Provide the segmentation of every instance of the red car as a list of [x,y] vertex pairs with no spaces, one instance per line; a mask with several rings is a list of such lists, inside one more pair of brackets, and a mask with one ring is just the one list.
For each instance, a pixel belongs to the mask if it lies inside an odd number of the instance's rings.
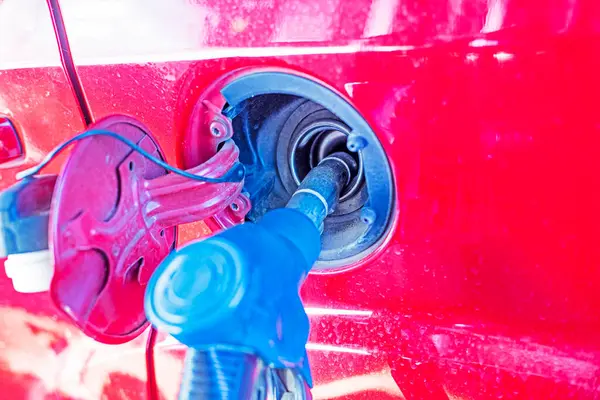
[[[246,189],[253,206],[249,219],[281,203],[278,196],[314,166],[314,161],[352,134],[364,135],[369,142],[360,160],[364,173],[349,187],[333,221],[324,231],[322,257],[300,291],[311,322],[308,352],[314,380],[313,399],[591,399],[600,398],[600,234],[600,113],[596,109],[600,85],[600,2],[592,0],[353,0],[122,0],[118,1],[2,0],[0,8],[0,187],[15,183],[15,173],[40,162],[51,149],[88,127],[115,118],[132,118],[152,133],[168,163],[189,169],[208,159],[205,134],[211,130],[209,113],[228,116],[249,175]],[[96,342],[51,301],[48,293],[24,294],[14,291],[9,278],[0,275],[0,397],[10,399],[146,399],[146,324],[110,344]],[[184,347],[160,333],[153,349],[159,399],[177,398]],[[179,226],[177,240],[179,244],[208,235],[214,226],[207,221]],[[64,156],[51,164],[47,171],[59,172]]]

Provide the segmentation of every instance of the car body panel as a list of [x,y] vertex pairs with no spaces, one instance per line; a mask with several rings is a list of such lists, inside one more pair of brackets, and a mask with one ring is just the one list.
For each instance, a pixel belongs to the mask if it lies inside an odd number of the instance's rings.
[[[216,79],[240,68],[283,68],[313,77],[338,91],[361,112],[379,137],[392,165],[397,193],[393,227],[382,247],[366,260],[345,271],[311,275],[301,291],[313,326],[308,348],[315,381],[314,398],[379,399],[597,398],[600,373],[599,319],[600,251],[595,242],[600,235],[599,184],[600,116],[595,108],[600,90],[598,39],[600,8],[594,1],[540,0],[428,1],[361,0],[356,2],[283,0],[153,1],[62,1],[61,5],[78,74],[95,118],[117,113],[135,116],[149,127],[172,163],[180,162],[181,130],[198,93]],[[145,398],[144,336],[120,347],[98,344],[82,335],[50,306],[46,295],[17,295],[2,278],[1,370],[12,398],[83,398],[130,399]],[[0,81],[2,104],[21,129],[30,163],[36,161],[54,145],[84,128],[54,52],[35,59],[4,64]],[[182,347],[168,337],[158,338],[156,373],[162,397],[176,397],[181,367]],[[205,226],[198,224],[180,229],[180,243],[206,235]],[[27,18],[13,0],[0,4],[2,19],[9,4],[21,11],[15,18]],[[2,171],[2,185],[10,184],[15,167]],[[43,44],[25,52],[56,44],[46,37]],[[27,31],[25,37],[40,37],[42,32]]]

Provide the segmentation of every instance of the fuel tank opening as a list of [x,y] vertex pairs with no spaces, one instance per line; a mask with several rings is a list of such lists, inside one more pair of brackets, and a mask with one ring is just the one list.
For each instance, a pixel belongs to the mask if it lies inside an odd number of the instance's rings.
[[[315,167],[322,160],[326,157],[337,152],[348,154],[354,159],[358,166],[356,173],[352,174],[350,182],[344,189],[342,193],[341,200],[343,201],[355,194],[364,186],[364,177],[361,158],[359,152],[351,152],[347,146],[347,140],[350,133],[349,129],[343,122],[333,119],[324,119],[320,120],[316,120],[292,135],[295,138],[288,153],[289,155],[288,163],[295,183],[299,185],[311,169]],[[286,155],[278,154],[279,158]]]
[[[281,127],[269,125],[276,122],[269,119],[263,129],[273,130],[278,133],[276,138],[271,138],[277,143],[274,152],[278,177],[288,193],[293,193],[303,179],[323,158],[336,152],[343,152],[349,154],[358,164],[358,171],[351,176],[351,181],[345,187],[342,193],[338,207],[334,211],[334,215],[346,215],[364,206],[368,196],[364,179],[364,168],[360,152],[351,152],[346,145],[352,129],[334,114],[319,104],[300,98],[291,98],[287,104],[278,110],[277,117],[282,118],[287,117]],[[273,97],[270,101],[286,101],[280,97]],[[266,130],[263,135],[270,135]]]
[[[240,149],[240,160],[246,169],[244,190],[251,200],[252,208],[245,218],[250,221],[257,221],[270,210],[285,206],[302,181],[321,160],[336,153],[355,166],[341,193],[340,201],[324,222],[322,238],[322,251],[312,271],[328,271],[354,267],[380,247],[390,229],[394,199],[392,173],[383,147],[368,124],[356,109],[334,91],[311,79],[281,71],[236,72],[218,81],[203,93],[197,107],[198,113],[192,116],[192,121],[201,119],[208,99],[214,104],[220,104],[221,114],[231,121],[232,131],[231,137]],[[197,126],[190,123],[186,137],[187,143],[201,147],[201,141],[193,141]]]

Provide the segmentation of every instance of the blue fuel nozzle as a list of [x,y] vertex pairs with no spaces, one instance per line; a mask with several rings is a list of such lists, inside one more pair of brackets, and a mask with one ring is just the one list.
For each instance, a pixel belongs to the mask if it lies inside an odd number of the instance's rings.
[[49,216],[53,193],[57,177],[56,175],[41,175],[20,180],[10,187],[0,192],[0,257],[5,258],[4,267],[7,276],[11,279],[13,287],[17,292],[26,293],[44,292],[48,290],[54,272],[53,259],[49,250],[48,230]]
[[[202,359],[210,351],[229,360],[237,360],[250,366],[247,357],[226,357],[215,349],[239,349],[240,354],[253,354],[266,365],[276,368],[296,368],[304,373],[305,380],[310,384],[311,380],[305,348],[309,332],[309,322],[299,296],[299,289],[320,253],[320,231],[324,220],[337,204],[341,190],[349,182],[354,166],[352,157],[341,152],[326,158],[308,174],[285,208],[269,211],[260,221],[236,226],[207,239],[184,246],[166,258],[152,276],[146,290],[145,309],[149,320],[159,329],[169,333],[182,343],[193,349],[194,359]],[[193,392],[204,398],[217,398],[219,382],[212,382],[217,386],[205,385],[209,381],[188,372],[184,376],[181,398],[191,398]],[[245,391],[250,385],[239,385],[230,398],[246,398]],[[189,382],[195,380],[204,384],[201,389]],[[206,374],[218,367],[201,369]],[[190,368],[198,370],[194,363]]]

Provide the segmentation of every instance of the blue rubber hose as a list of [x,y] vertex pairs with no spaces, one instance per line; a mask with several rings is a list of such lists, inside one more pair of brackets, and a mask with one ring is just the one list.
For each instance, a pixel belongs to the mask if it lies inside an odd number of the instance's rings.
[[200,350],[192,348],[188,348],[184,365],[184,371],[180,388],[179,400],[244,400],[252,398],[254,388],[260,371],[259,360],[255,355],[242,352],[238,349],[224,349],[216,348],[205,350]]

